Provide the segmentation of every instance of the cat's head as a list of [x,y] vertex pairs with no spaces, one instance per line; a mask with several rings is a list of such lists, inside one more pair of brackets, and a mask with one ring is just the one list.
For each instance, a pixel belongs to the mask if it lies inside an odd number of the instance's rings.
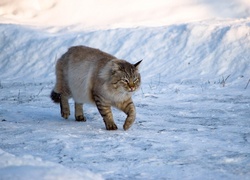
[[140,87],[141,81],[141,77],[139,71],[139,64],[140,64],[142,60],[134,64],[132,64],[128,62],[123,60],[118,60],[116,59],[111,61],[112,65],[111,64],[110,77],[110,82],[113,88],[123,92],[132,92],[136,91]]

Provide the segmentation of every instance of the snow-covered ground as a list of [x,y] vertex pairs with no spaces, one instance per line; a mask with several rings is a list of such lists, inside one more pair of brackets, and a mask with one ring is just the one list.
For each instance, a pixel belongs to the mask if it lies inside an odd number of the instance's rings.
[[[248,0],[217,1],[205,0],[165,1],[161,0],[149,1],[119,1],[112,0],[100,1],[55,0],[51,1],[27,0],[17,0],[10,2],[6,0],[0,3],[0,150],[0,179],[145,179],[249,179],[250,173],[250,4]],[[126,115],[113,108],[114,115],[119,131],[106,131],[100,115],[95,106],[85,105],[87,122],[75,122],[72,115],[69,120],[61,119],[58,105],[52,103],[49,96],[55,81],[54,68],[56,60],[71,46],[80,44],[95,47],[132,62],[143,59],[141,70],[143,81],[141,88],[133,97],[138,112],[136,122],[129,131],[123,131],[122,126]],[[71,106],[73,110],[73,100]]]

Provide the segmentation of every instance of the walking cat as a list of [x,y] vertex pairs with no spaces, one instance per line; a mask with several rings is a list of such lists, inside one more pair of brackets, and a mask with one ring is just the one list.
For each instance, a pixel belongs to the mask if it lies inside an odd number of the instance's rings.
[[56,68],[56,83],[54,88],[51,93],[51,99],[56,103],[60,103],[61,112],[61,116],[66,119],[70,116],[70,108],[68,102],[69,98],[73,97],[75,104],[75,121],[86,121],[83,112],[83,103],[94,103],[97,107],[104,121],[107,130],[116,130],[117,127],[113,119],[113,116],[111,110],[111,105],[123,111],[128,115],[122,128],[125,130],[129,129],[135,120],[136,114],[136,110],[133,102],[131,98],[132,94],[138,89],[141,83],[141,77],[138,68],[141,61],[131,65],[128,61],[118,59],[111,55],[96,49],[84,46],[75,46],[68,49],[68,51],[57,61]]

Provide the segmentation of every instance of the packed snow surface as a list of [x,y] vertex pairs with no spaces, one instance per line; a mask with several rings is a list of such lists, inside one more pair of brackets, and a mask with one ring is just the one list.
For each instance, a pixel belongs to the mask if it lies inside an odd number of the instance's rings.
[[[249,179],[250,175],[250,20],[250,2],[246,0],[219,1],[197,0],[171,1],[156,0],[120,1],[109,0],[103,1],[51,0],[15,0],[11,1],[3,0],[0,4],[0,160],[0,179],[38,179],[189,179]],[[60,107],[48,98],[55,82],[55,62],[70,46],[84,45],[101,49],[117,57],[133,63],[143,59],[140,69],[142,77],[142,85],[133,98],[137,111],[136,123],[126,132],[122,127],[126,116],[121,112],[113,108],[114,117],[119,129],[115,131],[107,131],[100,115],[95,106],[87,105],[83,108],[88,122],[76,122],[71,115],[68,121],[60,118]],[[70,100],[72,111],[74,102]]]

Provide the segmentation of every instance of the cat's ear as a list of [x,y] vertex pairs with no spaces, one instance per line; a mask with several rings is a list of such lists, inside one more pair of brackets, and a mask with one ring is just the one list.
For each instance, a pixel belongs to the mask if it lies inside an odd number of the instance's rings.
[[142,60],[138,61],[138,62],[134,64],[134,66],[137,70],[139,68],[139,64],[143,61]]

